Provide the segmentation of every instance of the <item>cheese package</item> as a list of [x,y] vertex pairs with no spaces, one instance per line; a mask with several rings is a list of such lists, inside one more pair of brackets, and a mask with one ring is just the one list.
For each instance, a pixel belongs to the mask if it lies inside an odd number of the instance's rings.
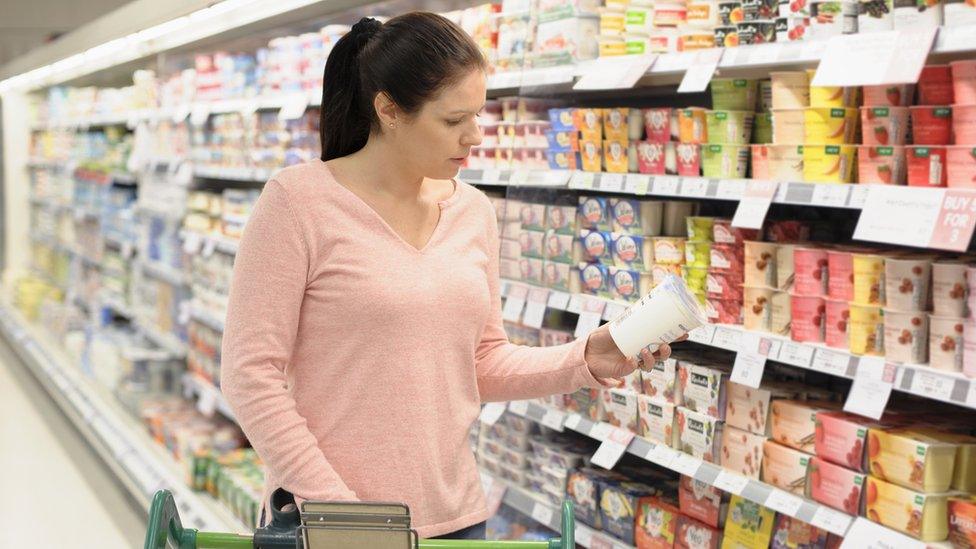
[[816,414],[821,411],[837,410],[839,406],[835,403],[822,401],[778,400],[771,403],[772,417],[771,435],[773,439],[782,444],[809,453],[813,453],[815,449],[816,425]]
[[541,285],[542,283],[543,259],[524,257],[519,260],[520,277],[522,281],[532,284]]
[[712,528],[719,528],[724,524],[727,510],[727,503],[723,503],[723,491],[709,484],[687,476],[681,476],[679,486],[679,506],[682,513]]
[[585,417],[591,421],[604,421],[606,417],[600,389],[584,388],[569,394],[565,395],[566,411],[577,413]]
[[499,262],[499,276],[502,278],[512,280],[521,280],[521,273],[520,260],[516,259],[511,259],[501,258]]
[[637,434],[638,430],[637,419],[638,415],[637,394],[632,391],[623,389],[608,389],[603,392],[603,399],[607,420],[611,424],[615,426]]
[[612,234],[608,232],[598,231],[588,229],[581,229],[579,236],[579,241],[582,247],[583,261],[590,262],[597,262],[610,266],[613,262]]
[[648,485],[634,482],[622,482],[617,484],[610,484],[601,490],[600,501],[601,522],[604,531],[618,538],[626,544],[633,545],[635,540],[635,529],[638,510],[643,503],[651,500],[654,496],[659,495],[660,491]]
[[522,251],[520,240],[506,239],[500,239],[500,258],[517,260],[521,258]]
[[764,482],[801,496],[806,493],[807,475],[811,456],[805,453],[769,440],[765,442],[763,447],[762,478]]
[[763,446],[767,439],[763,436],[751,433],[726,425],[722,438],[721,460],[720,464],[724,468],[750,478],[758,480],[760,476],[763,454]]
[[543,267],[543,284],[548,288],[552,290],[573,293],[580,293],[580,279],[577,266],[558,262],[545,261]]
[[661,234],[664,204],[663,202],[626,198],[609,198],[609,205],[612,221],[612,229],[616,232],[644,236],[657,236]]
[[686,361],[678,361],[678,375],[683,402],[683,406],[691,410],[705,413],[719,420],[724,420],[726,409],[726,390],[729,374],[728,370],[697,365]]
[[689,516],[681,515],[678,520],[674,549],[719,549],[721,541],[722,535],[721,531],[717,528],[702,523]]
[[676,501],[660,497],[640,502],[635,533],[635,541],[637,549],[670,549],[674,547],[680,513]]
[[544,259],[544,250],[545,232],[530,230],[523,230],[519,236],[522,258]]
[[544,231],[546,227],[546,205],[534,203],[523,203],[520,212],[520,221],[523,230]]
[[632,303],[637,301],[643,296],[649,294],[653,287],[651,274],[646,272],[630,269],[614,267],[608,267],[610,278],[610,294],[611,299]]
[[675,405],[667,403],[646,395],[638,395],[638,409],[639,427],[638,434],[646,439],[672,447],[676,447],[675,412]]
[[914,537],[922,541],[931,542],[944,541],[948,535],[948,494],[925,494],[869,476],[867,480],[865,514],[872,521]]
[[782,514],[778,514],[776,520],[770,549],[826,549],[828,540],[828,533],[801,520]]
[[871,475],[879,479],[921,492],[928,493],[946,492],[952,484],[956,453],[956,446],[919,432],[903,428],[895,429],[873,428],[869,430],[867,443],[869,468]]
[[611,234],[613,263],[616,267],[641,271],[649,271],[653,264],[653,244],[650,238],[615,232]]
[[610,279],[610,275],[607,266],[597,263],[579,263],[579,269],[580,293],[607,298],[611,298]]
[[950,498],[948,502],[949,526],[949,541],[955,547],[966,549],[976,549],[976,496],[969,495]]
[[581,196],[579,200],[579,204],[577,216],[579,228],[602,231],[611,231],[611,222],[607,199],[602,197],[595,197]]
[[768,547],[771,542],[776,512],[739,496],[733,495],[730,501],[728,519],[726,523],[721,548],[726,549],[752,549]]
[[575,516],[581,522],[597,529],[601,529],[600,497],[602,488],[611,484],[623,481],[625,477],[613,472],[585,467],[572,471],[567,478],[566,489],[566,498],[573,502]]
[[862,495],[864,490],[866,475],[845,468],[831,463],[820,457],[813,457],[810,463],[807,486],[807,493],[813,500],[836,509],[855,516],[860,512]]
[[546,220],[547,228],[554,231],[559,234],[574,236],[578,234],[577,225],[577,207],[564,205],[546,205]]
[[677,379],[678,364],[676,359],[670,357],[668,360],[655,362],[650,370],[641,372],[643,392],[646,395],[674,405],[682,405],[682,397]]
[[543,244],[545,259],[551,262],[557,262],[571,264],[580,262],[582,258],[581,248],[578,244],[578,240],[572,235],[561,234],[550,228],[545,234]]
[[727,386],[727,396],[725,420],[728,426],[747,431],[755,434],[767,436],[771,436],[771,415],[769,411],[773,398],[796,398],[800,395],[796,389],[780,384],[768,384],[764,387],[754,388],[730,382]]
[[683,407],[678,407],[676,411],[677,433],[679,444],[678,450],[711,463],[718,463],[721,447],[723,424],[720,420],[706,414],[693,411]]

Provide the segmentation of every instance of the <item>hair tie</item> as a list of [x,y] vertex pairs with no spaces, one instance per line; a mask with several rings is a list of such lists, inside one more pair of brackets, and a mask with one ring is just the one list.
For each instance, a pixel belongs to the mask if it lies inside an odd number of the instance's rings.
[[356,37],[361,49],[376,33],[382,27],[382,23],[375,19],[367,17],[363,17],[359,22],[352,26],[351,33]]

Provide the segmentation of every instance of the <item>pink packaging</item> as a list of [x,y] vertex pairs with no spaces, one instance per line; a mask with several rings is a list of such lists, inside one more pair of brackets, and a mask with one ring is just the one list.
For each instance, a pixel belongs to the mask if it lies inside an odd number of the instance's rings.
[[930,326],[929,347],[930,355],[929,366],[933,369],[960,373],[963,369],[963,340],[964,326],[966,322],[965,318],[942,317],[932,315],[929,322]]
[[811,459],[809,472],[808,487],[809,496],[815,501],[851,515],[857,516],[861,506],[861,499],[866,479],[865,475],[828,462],[818,456]]
[[827,294],[828,268],[827,249],[815,248],[795,247],[794,252],[794,282],[793,293],[800,295],[823,296]]
[[971,266],[966,269],[967,295],[967,309],[972,316],[973,311],[976,311],[976,267]]
[[792,314],[791,337],[796,342],[814,342],[818,343],[824,341],[824,325],[826,309],[824,298],[817,296],[807,296],[791,295],[791,310]]
[[878,424],[860,416],[840,411],[824,411],[817,414],[816,423],[815,454],[820,458],[830,462],[856,471],[867,472],[867,462],[865,458],[865,450],[867,443],[867,432],[870,427],[877,427]]
[[969,105],[976,104],[976,60],[962,60],[949,63],[951,72],[955,104],[960,105]]
[[668,143],[671,139],[671,119],[672,109],[668,108],[652,108],[643,110],[644,122],[647,141],[653,143]]
[[642,174],[664,175],[666,173],[665,150],[665,144],[643,141],[637,144],[638,171]]
[[948,105],[954,103],[954,97],[951,73],[949,65],[932,65],[924,67],[920,75],[917,86],[918,90],[918,105]]
[[755,229],[748,229],[732,227],[730,219],[715,219],[713,225],[713,241],[718,244],[735,244],[741,246],[748,240],[758,240],[759,236],[759,231]]
[[933,309],[934,315],[952,317],[963,317],[967,316],[966,306],[968,282],[966,276],[968,266],[963,262],[942,261],[932,264],[932,287]]
[[923,364],[928,362],[928,315],[923,312],[903,312],[885,308],[883,317],[884,323],[884,346],[886,359],[893,362],[916,364]]
[[797,495],[805,495],[807,483],[810,455],[804,452],[779,444],[772,440],[768,440],[764,443],[762,465],[762,481]]
[[914,89],[914,85],[910,84],[903,84],[901,85],[890,85],[868,86],[863,86],[863,105],[866,107],[906,107],[911,105]]
[[642,390],[643,394],[656,400],[679,406],[683,403],[680,391],[680,386],[677,382],[677,361],[673,358],[663,361],[656,361],[649,371],[641,371]]
[[862,184],[885,184],[904,185],[906,181],[905,147],[901,146],[877,146],[863,145],[858,147],[858,182]]
[[882,146],[904,145],[907,139],[909,116],[909,107],[861,107],[861,114],[863,145]]
[[928,309],[929,292],[931,277],[932,259],[923,257],[887,257],[885,263],[885,293],[887,305],[890,309],[902,311],[924,311]]
[[743,296],[742,283],[743,285],[743,274],[739,273],[719,271],[709,268],[706,278],[706,294],[710,297],[735,300],[741,301]]
[[677,169],[678,175],[686,177],[698,177],[701,173],[701,168],[700,145],[680,143],[675,146],[676,153]]
[[723,432],[720,463],[723,469],[727,469],[746,477],[758,480],[760,475],[763,453],[763,446],[767,439],[763,436],[754,434],[731,427],[727,427]]
[[708,297],[705,304],[706,316],[711,324],[728,324],[737,325],[742,324],[742,299],[725,299]]
[[976,104],[954,106],[952,111],[954,143],[962,145],[976,145]]
[[946,147],[946,160],[947,182],[948,187],[953,188],[976,188],[976,145],[959,145]]
[[713,243],[710,248],[710,266],[712,270],[737,273],[741,276],[744,271],[744,246],[739,244],[723,244]]
[[828,296],[833,299],[849,301],[853,300],[853,255],[851,252],[836,250],[831,250],[827,252],[828,258]]
[[848,300],[837,300],[825,299],[826,310],[825,343],[828,347],[840,349],[848,349],[849,347],[847,327],[850,314]]
[[771,421],[770,408],[774,398],[797,398],[802,395],[792,386],[783,384],[772,384],[756,389],[738,383],[729,383],[727,387],[726,418],[727,426],[732,427],[758,435],[767,436],[771,435]]
[[908,186],[932,187],[947,187],[946,159],[947,147],[921,146],[906,147],[907,182]]
[[913,143],[917,145],[948,145],[951,141],[954,113],[952,108],[943,106],[910,106],[913,135]]

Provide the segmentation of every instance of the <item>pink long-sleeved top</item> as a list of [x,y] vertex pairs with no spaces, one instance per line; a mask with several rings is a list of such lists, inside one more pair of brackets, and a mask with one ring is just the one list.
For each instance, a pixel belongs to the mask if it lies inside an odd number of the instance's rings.
[[459,181],[451,197],[439,203],[440,219],[428,243],[420,250],[405,242],[371,207],[335,180],[325,163],[318,160],[282,170],[267,184],[246,227],[236,259],[222,350],[221,388],[245,433],[267,466],[266,502],[272,490],[281,486],[302,499],[405,502],[410,507],[413,525],[422,537],[442,535],[485,520],[489,514],[467,434],[483,402],[525,399],[601,386],[584,361],[585,339],[559,347],[532,348],[510,344],[502,326],[499,289],[499,239],[493,206],[483,193]]

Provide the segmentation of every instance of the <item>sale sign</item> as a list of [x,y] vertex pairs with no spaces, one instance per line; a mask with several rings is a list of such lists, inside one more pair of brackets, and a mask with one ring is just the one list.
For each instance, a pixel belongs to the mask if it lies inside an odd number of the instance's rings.
[[976,222],[976,191],[959,189],[947,189],[937,218],[930,242],[928,247],[964,252],[968,247]]
[[966,251],[976,225],[976,190],[966,189],[936,189],[887,185],[871,185],[853,237],[858,240],[958,251]]

